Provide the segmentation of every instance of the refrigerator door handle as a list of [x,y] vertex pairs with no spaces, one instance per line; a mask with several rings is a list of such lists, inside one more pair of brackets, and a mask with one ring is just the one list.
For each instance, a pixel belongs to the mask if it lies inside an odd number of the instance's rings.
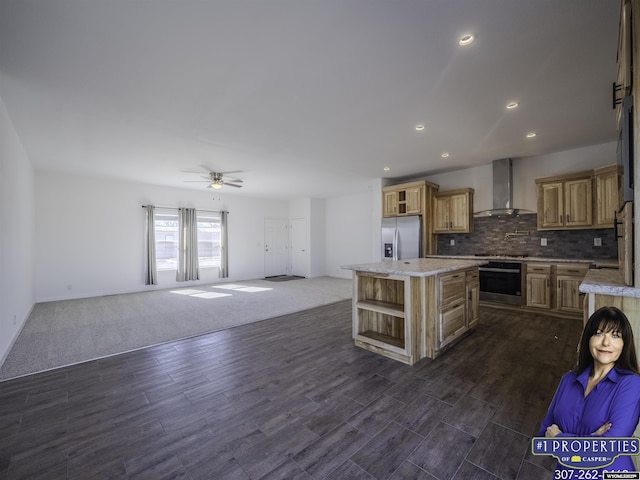
[[394,232],[393,247],[393,260],[396,261],[398,260],[398,248],[399,232],[397,228]]

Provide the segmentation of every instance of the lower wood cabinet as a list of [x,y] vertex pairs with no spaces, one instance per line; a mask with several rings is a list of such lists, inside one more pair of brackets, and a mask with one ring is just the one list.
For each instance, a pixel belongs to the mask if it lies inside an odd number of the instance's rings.
[[543,264],[528,264],[526,268],[526,305],[530,307],[547,309],[551,309],[551,265]]
[[474,269],[466,272],[466,307],[467,327],[470,329],[476,326],[479,320],[479,299],[480,291],[479,274],[478,270]]
[[439,350],[455,339],[467,330],[466,313],[466,271],[441,275],[438,276],[439,290],[439,299],[438,297],[439,309],[438,320],[436,325],[437,339],[436,350]]
[[354,271],[353,326],[354,345],[411,365],[425,357],[434,358],[478,324],[479,312],[479,278],[477,266],[452,272],[425,277],[404,275],[382,274]]
[[579,291],[579,287],[589,268],[588,264],[552,264],[530,263],[526,265],[526,307],[546,309],[569,313],[581,314],[583,310],[584,297]]
[[574,265],[566,264],[564,265],[556,265],[555,269],[556,279],[556,309],[560,311],[575,313],[583,313],[584,295],[579,292],[579,287],[587,272],[589,266],[581,265]]

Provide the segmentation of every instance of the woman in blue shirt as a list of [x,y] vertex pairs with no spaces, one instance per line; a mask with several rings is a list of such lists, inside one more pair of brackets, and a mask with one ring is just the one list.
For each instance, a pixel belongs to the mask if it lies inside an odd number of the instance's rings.
[[[585,325],[579,344],[575,369],[563,376],[537,436],[556,437],[584,437],[593,436],[616,437],[631,437],[638,423],[640,412],[640,377],[632,328],[625,314],[615,307],[604,307],[594,312]],[[600,470],[604,471],[635,471],[631,456],[618,456],[612,464]],[[556,472],[572,469],[557,464],[555,478],[566,478]]]

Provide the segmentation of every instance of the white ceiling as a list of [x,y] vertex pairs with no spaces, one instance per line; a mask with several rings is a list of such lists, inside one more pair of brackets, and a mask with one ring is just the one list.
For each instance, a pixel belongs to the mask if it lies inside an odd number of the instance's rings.
[[[489,163],[497,158],[533,156],[616,140],[610,88],[615,77],[619,3],[614,0],[114,0],[0,0],[0,93],[25,149],[36,168],[140,181],[153,184],[204,189],[207,183],[185,183],[199,177],[183,171],[243,171],[244,189],[224,189],[230,193],[268,198],[328,197],[364,191],[374,178],[430,174]],[[475,34],[476,41],[464,49],[456,43],[465,32]],[[514,100],[521,105],[510,112],[504,106]],[[534,130],[539,136],[529,141],[524,136]],[[427,125],[421,133],[414,129],[419,123]]]

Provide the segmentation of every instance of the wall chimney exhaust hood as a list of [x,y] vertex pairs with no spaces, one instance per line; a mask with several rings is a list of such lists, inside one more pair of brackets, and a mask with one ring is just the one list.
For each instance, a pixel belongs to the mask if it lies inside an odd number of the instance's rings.
[[493,174],[493,208],[489,210],[485,210],[474,213],[474,217],[507,216],[515,216],[521,214],[529,214],[536,213],[529,210],[513,208],[513,185],[512,162],[511,158],[497,160],[492,162]]

